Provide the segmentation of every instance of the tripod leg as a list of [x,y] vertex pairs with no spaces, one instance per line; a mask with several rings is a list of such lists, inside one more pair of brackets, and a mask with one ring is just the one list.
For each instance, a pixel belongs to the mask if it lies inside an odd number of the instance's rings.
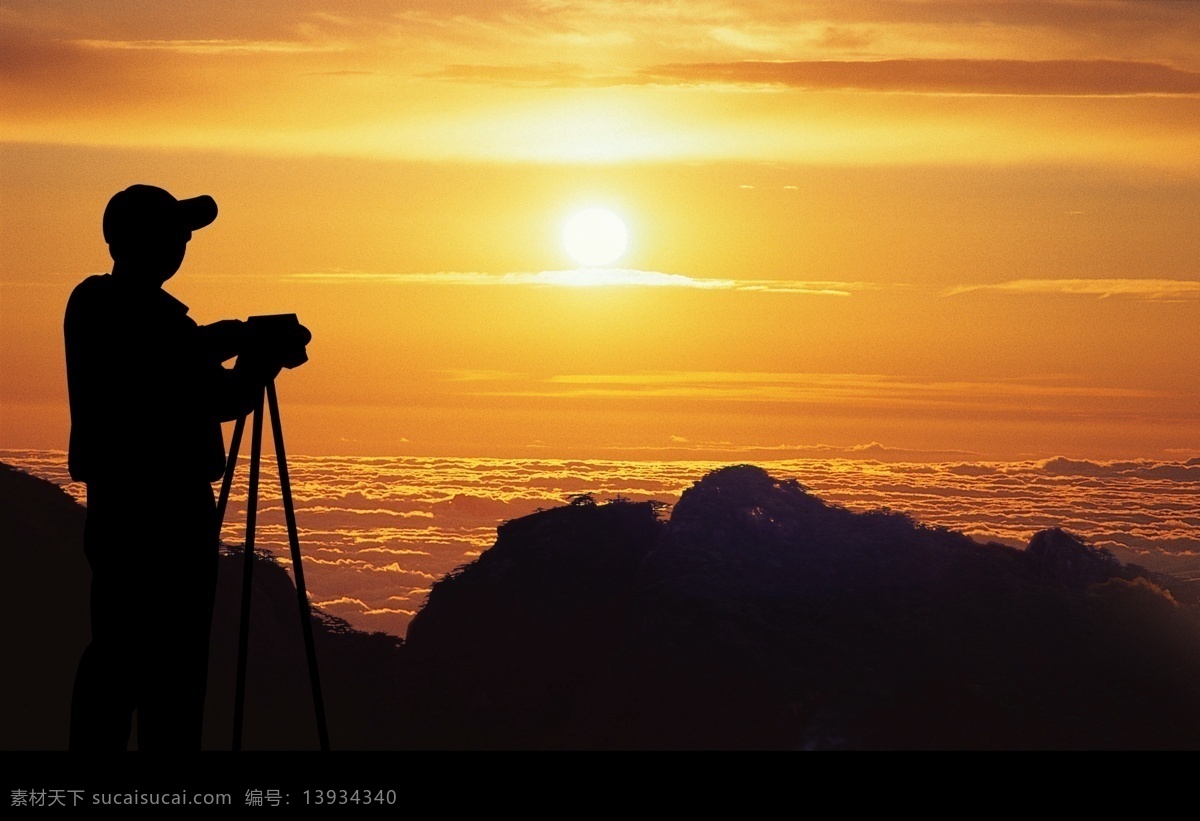
[[293,571],[298,598],[300,616],[307,654],[320,746],[322,751],[328,751],[330,747],[316,656],[311,613],[306,591],[294,507],[287,466],[279,411],[274,381],[267,384],[267,397],[271,415],[275,449],[278,463],[278,471],[290,545]]
[[239,449],[245,426],[246,417],[242,416],[236,422],[231,442],[225,471],[222,482],[217,509],[218,528],[223,524]]
[[244,563],[234,716],[233,751],[240,751],[241,747],[249,634],[254,542],[262,439],[263,394],[260,389],[254,410],[251,445],[251,455],[247,507],[247,515],[244,554]]

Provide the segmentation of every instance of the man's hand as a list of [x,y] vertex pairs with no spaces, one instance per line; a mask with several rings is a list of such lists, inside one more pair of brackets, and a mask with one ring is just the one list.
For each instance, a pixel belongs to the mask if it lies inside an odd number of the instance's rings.
[[234,368],[234,372],[255,385],[262,386],[272,381],[283,368],[283,364],[276,358],[270,358],[263,356],[261,351],[252,349],[239,354]]
[[248,334],[252,337],[249,346],[259,351],[263,352],[263,356],[275,359],[285,368],[295,368],[308,360],[306,347],[312,338],[311,332],[304,326],[300,324],[295,314],[275,314],[249,317],[246,324]]
[[246,323],[240,320],[231,319],[219,321],[208,325],[198,327],[202,347],[219,362],[223,362],[237,355],[242,351],[248,337]]

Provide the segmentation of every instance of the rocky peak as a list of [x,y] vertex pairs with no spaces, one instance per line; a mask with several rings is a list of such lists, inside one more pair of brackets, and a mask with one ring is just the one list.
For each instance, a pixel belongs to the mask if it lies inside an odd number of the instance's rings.
[[1034,570],[1042,581],[1078,590],[1107,580],[1115,575],[1121,575],[1122,565],[1109,551],[1089,546],[1062,528],[1052,528],[1037,532],[1024,552]]

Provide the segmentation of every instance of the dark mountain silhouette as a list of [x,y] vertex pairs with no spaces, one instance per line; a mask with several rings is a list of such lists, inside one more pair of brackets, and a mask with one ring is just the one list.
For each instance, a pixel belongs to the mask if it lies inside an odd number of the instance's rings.
[[[85,510],[55,485],[0,464],[0,543],[10,582],[3,600],[4,629],[0,651],[8,661],[0,699],[5,713],[0,725],[0,749],[66,749],[73,681],[80,655],[89,638],[88,610],[90,573],[81,545]],[[317,734],[294,588],[286,570],[271,559],[260,558],[255,569],[243,748],[248,749],[317,749]],[[318,613],[315,638],[333,746],[340,749],[380,749],[401,747],[398,714],[401,706],[395,698],[401,669],[401,639],[381,633],[365,634],[328,615]],[[203,742],[207,749],[230,749],[242,565],[241,551],[225,551],[220,560]],[[162,577],[161,584],[172,585],[175,580]]]
[[[1119,561],[1060,530],[1043,531],[1022,551],[922,525],[896,512],[850,513],[749,465],[712,472],[683,494],[666,523],[653,503],[594,503],[590,497],[500,525],[495,546],[439,582],[411,626],[408,639],[362,633],[319,613],[316,638],[333,749],[530,748],[944,748],[1200,748],[1200,626],[1190,588]],[[64,748],[71,679],[87,634],[87,566],[81,551],[82,510],[55,486],[5,468],[0,471],[0,543],[15,580],[5,601],[4,749]],[[263,559],[256,569],[245,749],[317,748],[293,586],[283,567]],[[204,746],[229,748],[241,556],[222,556]]]
[[85,512],[69,495],[51,483],[37,479],[0,463],[0,546],[7,585],[0,602],[0,617],[5,628],[0,633],[0,657],[6,659],[0,698],[5,713],[0,724],[0,741],[4,749],[34,750],[67,748],[72,685],[79,658],[89,639],[89,597],[90,571],[82,549]]
[[501,527],[495,548],[436,586],[410,627],[405,697],[411,714],[424,717],[421,745],[618,748],[1169,748],[1200,746],[1200,622],[1142,572],[1057,530],[1037,534],[1027,551],[977,542],[891,512],[853,513],[826,504],[794,482],[777,482],[757,467],[739,466],[715,471],[684,493],[665,525],[646,504],[577,505],[539,513]]
[[427,604],[410,623],[406,646],[410,676],[404,689],[417,747],[479,748],[543,747],[555,740],[565,744],[576,703],[616,653],[631,602],[636,574],[663,528],[651,504],[595,504],[583,496],[577,503],[501,524],[495,545],[472,563],[436,582]]
[[[246,696],[242,748],[247,750],[320,749],[293,579],[276,561],[260,557],[254,570]],[[359,632],[337,618],[314,609],[314,638],[332,750],[390,750],[405,745],[400,733],[402,705],[396,699],[402,668],[402,639],[387,634]],[[207,749],[231,749],[243,556],[240,550],[222,553],[214,615],[203,746]]]

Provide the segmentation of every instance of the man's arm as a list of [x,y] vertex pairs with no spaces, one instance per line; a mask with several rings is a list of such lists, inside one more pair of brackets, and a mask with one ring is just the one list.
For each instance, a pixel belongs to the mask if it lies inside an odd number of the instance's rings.
[[253,411],[260,390],[280,372],[282,366],[265,363],[251,353],[240,353],[234,368],[226,368],[219,363],[213,363],[210,383],[206,392],[209,397],[211,411],[218,421],[232,421]]
[[[256,317],[263,322],[252,328],[252,322],[225,320],[196,328],[197,338],[204,359],[214,367],[210,389],[212,411],[222,421],[228,421],[245,415],[252,410],[261,388],[276,377],[284,365],[292,367],[305,361],[304,347],[311,338],[310,332],[296,321],[294,315],[287,315],[291,322],[282,315],[278,317]],[[233,369],[227,369],[220,364],[234,356],[238,359]],[[264,323],[283,319],[282,323],[276,321],[269,325]]]
[[[245,351],[249,342],[248,324],[241,320],[231,319],[196,327],[194,334],[198,357],[204,364],[204,384],[200,392],[213,417],[222,422],[237,419],[252,411],[260,389],[273,375],[264,374],[262,367],[249,367],[251,358]],[[236,356],[239,362],[232,369],[224,367],[222,363]]]
[[218,362],[224,362],[240,353],[248,340],[247,323],[241,320],[229,319],[197,327],[200,343],[204,351]]

